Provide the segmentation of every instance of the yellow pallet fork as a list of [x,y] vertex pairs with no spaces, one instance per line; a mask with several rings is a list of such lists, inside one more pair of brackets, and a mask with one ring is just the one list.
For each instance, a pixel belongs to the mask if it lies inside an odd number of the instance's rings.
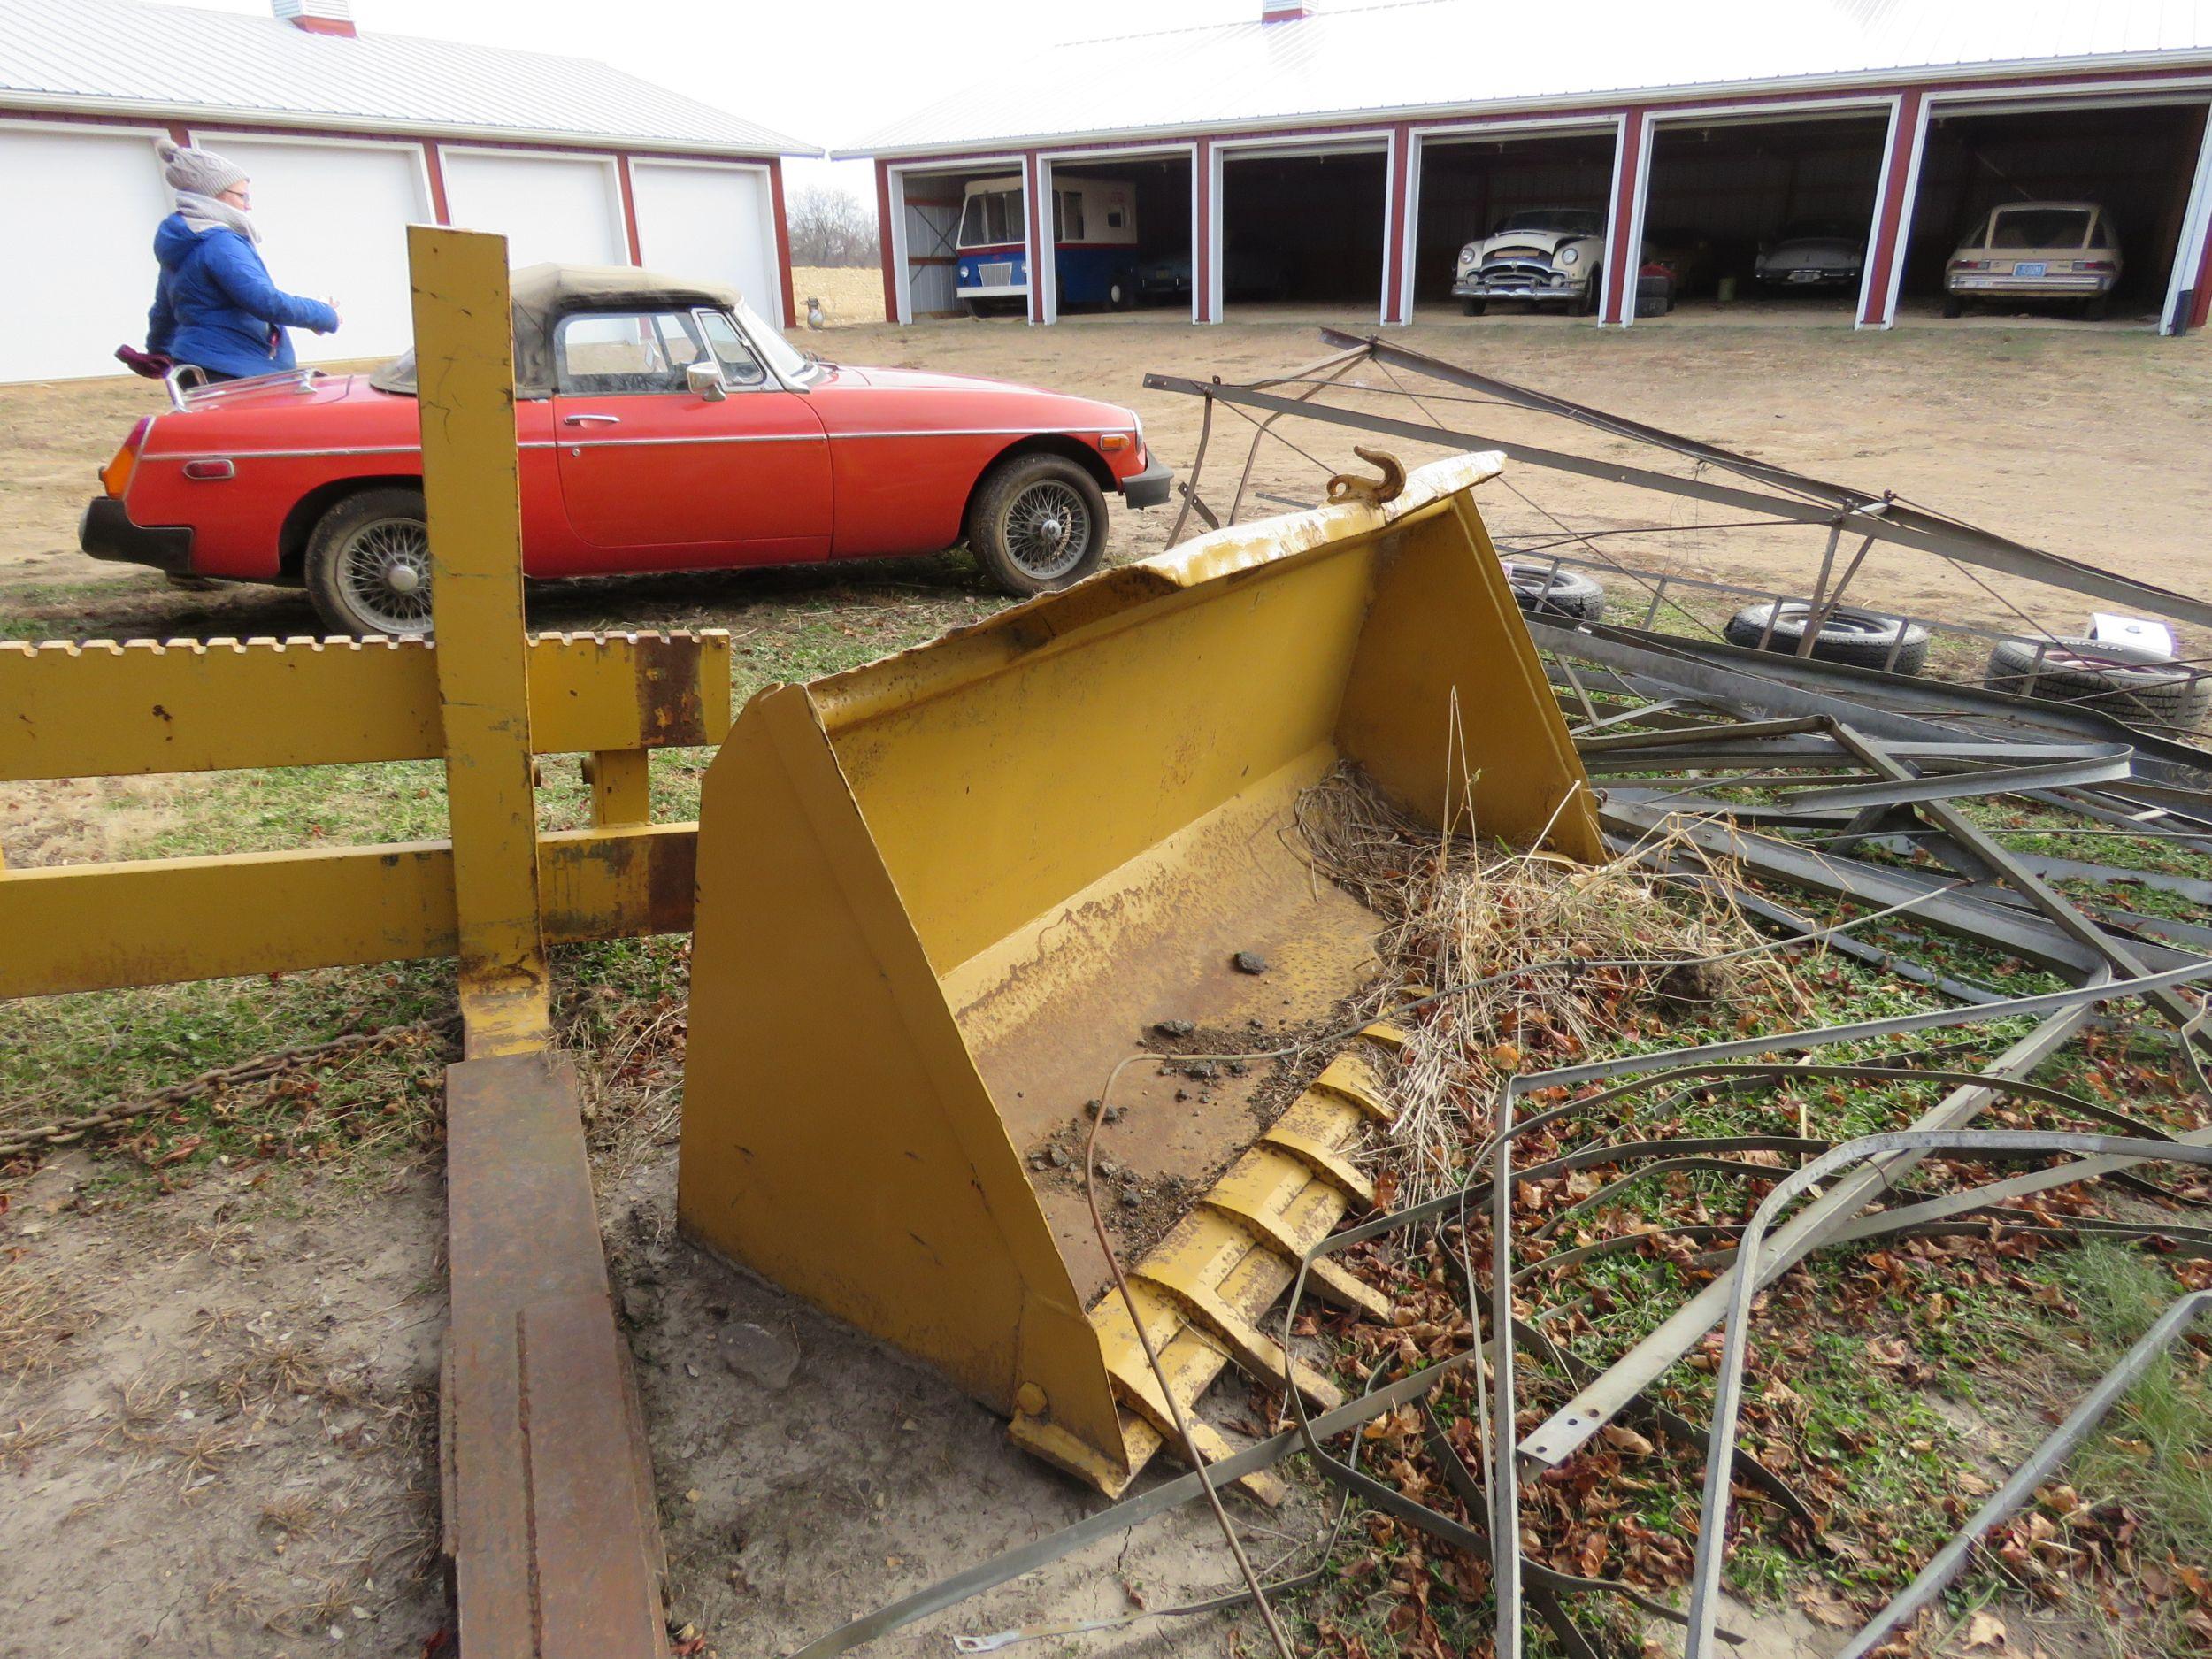
[[[702,811],[690,1038],[679,1178],[680,1222],[694,1239],[935,1366],[1013,1421],[1017,1440],[1110,1494],[1123,1489],[1172,1426],[1102,1254],[1071,1154],[1110,1071],[1164,1021],[1245,1048],[1335,1018],[1373,974],[1376,918],[1310,868],[1294,816],[1300,793],[1347,761],[1423,822],[1437,822],[1456,777],[1485,833],[1594,859],[1601,848],[1581,770],[1471,495],[1498,460],[1469,455],[1425,467],[1386,504],[1354,502],[1217,533],[866,667],[756,695],[709,771]],[[1395,1033],[1375,1026],[1279,1113],[1261,1097],[1261,1069],[1199,1079],[1144,1062],[1123,1074],[1105,1142],[1139,1208],[1179,1211],[1153,1242],[1132,1239],[1133,1299],[1187,1406],[1231,1358],[1325,1401],[1332,1385],[1286,1358],[1257,1323],[1290,1281],[1296,1256],[1374,1195],[1358,1160],[1366,1125],[1383,1116]],[[1370,1305],[1356,1280],[1331,1272],[1316,1287],[1342,1302]]]

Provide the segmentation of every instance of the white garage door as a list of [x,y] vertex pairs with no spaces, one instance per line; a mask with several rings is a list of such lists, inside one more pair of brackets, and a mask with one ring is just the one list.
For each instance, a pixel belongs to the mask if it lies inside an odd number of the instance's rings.
[[0,127],[0,223],[26,239],[19,252],[8,257],[4,290],[12,325],[0,334],[0,381],[87,376],[121,372],[112,355],[119,343],[142,346],[158,268],[150,250],[156,227],[173,207],[153,148],[155,134]]
[[498,233],[509,238],[511,265],[519,267],[544,261],[612,265],[629,264],[612,164],[594,159],[536,157],[447,148],[441,152],[451,222],[457,227]]
[[334,301],[341,313],[342,328],[332,336],[293,330],[295,350],[303,361],[388,357],[406,349],[412,340],[405,227],[432,219],[420,150],[412,145],[379,145],[275,140],[195,130],[195,142],[232,159],[250,175],[254,216],[263,234],[262,253],[275,284],[289,293]]
[[778,320],[782,304],[772,202],[765,173],[729,167],[635,161],[630,170],[643,263],[654,270],[674,276],[719,280],[736,285],[762,316]]

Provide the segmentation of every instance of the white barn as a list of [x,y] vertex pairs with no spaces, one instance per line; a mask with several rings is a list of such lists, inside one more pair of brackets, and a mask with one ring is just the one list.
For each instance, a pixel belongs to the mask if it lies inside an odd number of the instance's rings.
[[339,301],[345,326],[333,337],[298,336],[302,353],[350,359],[397,352],[411,336],[403,227],[427,221],[505,234],[517,265],[544,259],[641,265],[735,283],[768,315],[792,321],[780,158],[819,150],[753,122],[590,60],[436,40],[357,33],[344,0],[277,0],[266,18],[111,0],[0,0],[0,220],[32,238],[39,254],[9,262],[9,311],[39,323],[0,336],[0,381],[119,373],[114,347],[141,342],[155,281],[153,229],[171,206],[152,145],[164,134],[220,151],[250,170],[271,272],[288,290]]

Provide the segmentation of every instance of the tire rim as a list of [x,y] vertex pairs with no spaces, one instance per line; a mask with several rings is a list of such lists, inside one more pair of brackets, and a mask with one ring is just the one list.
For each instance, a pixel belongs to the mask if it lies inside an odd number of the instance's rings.
[[349,608],[378,631],[391,634],[428,634],[431,625],[431,568],[426,526],[419,520],[395,518],[374,520],[354,531],[340,549],[336,571],[339,587]]
[[2032,664],[2022,672],[2026,675],[2054,670],[2076,672],[2093,678],[2136,681],[2146,685],[2187,684],[2191,678],[2186,670],[2167,664],[2134,663],[2116,658],[2085,656],[2056,649],[2046,649],[2039,665]]
[[1041,581],[1063,577],[1081,562],[1093,537],[1092,511],[1079,491],[1062,480],[1047,479],[1030,485],[1018,493],[1007,508],[1004,521],[1006,548],[1010,559],[1026,575]]

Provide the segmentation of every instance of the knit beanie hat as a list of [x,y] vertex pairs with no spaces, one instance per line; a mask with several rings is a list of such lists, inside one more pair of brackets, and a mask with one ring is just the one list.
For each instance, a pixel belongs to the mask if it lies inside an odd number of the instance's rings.
[[213,197],[245,180],[249,176],[244,169],[213,151],[179,145],[165,138],[157,142],[157,151],[164,165],[164,178],[173,189]]

